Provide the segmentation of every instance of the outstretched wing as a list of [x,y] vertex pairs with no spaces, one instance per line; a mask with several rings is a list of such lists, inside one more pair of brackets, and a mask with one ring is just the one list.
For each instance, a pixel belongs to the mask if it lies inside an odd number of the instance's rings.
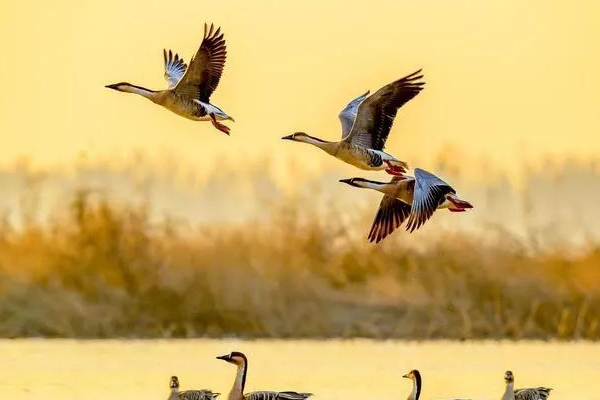
[[208,29],[205,23],[203,40],[198,51],[191,61],[184,75],[175,88],[178,93],[198,99],[203,102],[209,102],[210,95],[217,87],[222,74],[226,58],[226,46],[224,38],[218,27],[215,32],[213,24]]
[[348,135],[356,118],[357,114],[358,107],[366,98],[369,95],[370,91],[367,92],[348,103],[346,107],[340,112],[339,116],[342,126],[342,139],[346,138]]
[[415,179],[413,201],[410,215],[406,227],[408,231],[412,232],[417,229],[427,221],[438,207],[444,202],[446,193],[456,193],[453,188],[445,182],[436,176],[417,167],[414,171]]
[[180,80],[184,74],[187,68],[187,64],[179,57],[177,53],[173,54],[171,50],[167,52],[164,48],[163,52],[164,58],[164,69],[165,67],[164,77],[168,83],[168,88],[171,89],[175,87]]
[[352,143],[360,146],[377,150],[383,150],[395,117],[399,108],[418,94],[423,88],[421,69],[407,76],[385,86],[359,104],[356,119],[348,136],[348,140]]
[[412,207],[402,201],[387,195],[385,195],[381,202],[368,236],[368,241],[378,243],[398,228],[406,219],[409,215]]

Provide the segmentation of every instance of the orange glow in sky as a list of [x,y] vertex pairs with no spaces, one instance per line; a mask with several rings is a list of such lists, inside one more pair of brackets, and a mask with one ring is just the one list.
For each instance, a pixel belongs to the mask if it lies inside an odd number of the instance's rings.
[[[547,158],[593,158],[600,154],[600,56],[598,50],[600,3],[595,1],[475,1],[457,0],[400,1],[396,0],[350,1],[305,0],[301,2],[179,1],[116,1],[88,2],[61,0],[34,5],[27,2],[4,0],[0,8],[0,43],[4,55],[0,67],[0,167],[25,157],[40,168],[73,163],[83,154],[90,158],[128,157],[138,151],[153,157],[169,156],[202,169],[221,162],[221,157],[240,160],[267,156],[278,161],[297,156],[307,169],[334,166],[339,162],[308,146],[283,142],[279,138],[298,129],[329,140],[338,140],[341,131],[337,115],[347,102],[368,89],[372,90],[423,67],[427,88],[400,111],[387,145],[388,151],[409,162],[430,163],[445,149],[455,149],[469,159],[483,160],[500,169],[510,170],[516,161],[535,163]],[[230,138],[216,131],[209,123],[188,121],[141,98],[104,89],[105,84],[125,81],[155,89],[163,88],[162,48],[174,49],[188,60],[200,44],[203,23],[212,22],[221,26],[228,44],[228,58],[221,83],[211,100],[235,118]]]

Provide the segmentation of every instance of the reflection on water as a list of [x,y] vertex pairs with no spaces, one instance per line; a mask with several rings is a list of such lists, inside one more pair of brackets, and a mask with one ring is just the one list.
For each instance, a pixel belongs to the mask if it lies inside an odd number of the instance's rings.
[[513,369],[517,387],[544,385],[555,388],[550,399],[600,399],[600,344],[587,343],[497,342],[414,342],[353,340],[341,341],[200,340],[116,340],[94,341],[52,340],[0,340],[0,399],[91,400],[167,399],[169,377],[174,374],[179,376],[183,389],[205,387],[223,393],[221,398],[225,398],[234,377],[234,367],[214,357],[234,350],[244,351],[249,357],[248,391],[263,389],[311,391],[316,399],[405,399],[410,391],[410,381],[401,378],[402,374],[413,368],[420,369],[423,376],[422,399],[465,397],[480,399],[499,399],[503,390],[503,374],[506,369]]

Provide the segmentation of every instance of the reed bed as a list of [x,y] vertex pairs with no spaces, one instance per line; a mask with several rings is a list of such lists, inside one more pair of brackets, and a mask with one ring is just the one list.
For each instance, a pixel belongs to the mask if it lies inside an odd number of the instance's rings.
[[539,249],[497,227],[484,232],[429,230],[425,245],[400,232],[376,247],[365,240],[364,228],[369,224],[373,210],[350,216],[330,205],[328,220],[302,206],[303,198],[283,198],[272,203],[261,219],[217,224],[188,224],[167,219],[154,221],[147,205],[111,201],[108,197],[78,190],[64,210],[55,211],[44,224],[28,221],[17,228],[6,220],[0,226],[0,337],[66,337],[89,338],[122,337],[243,337],[326,338],[353,337],[431,339],[439,338],[460,339],[600,339],[600,244],[591,243],[575,252],[564,248]]

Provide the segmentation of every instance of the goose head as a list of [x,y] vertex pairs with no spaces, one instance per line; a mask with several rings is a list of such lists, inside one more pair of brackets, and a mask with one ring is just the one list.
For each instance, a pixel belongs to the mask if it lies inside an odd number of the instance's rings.
[[170,378],[170,382],[169,387],[172,389],[178,389],[179,387],[179,383],[178,378],[177,376],[173,376]]
[[216,357],[216,358],[238,366],[245,364],[247,360],[246,356],[243,353],[235,351],[228,354],[221,356]]
[[306,137],[310,136],[303,132],[295,132],[295,133],[283,137],[280,139],[287,140],[298,141],[302,141],[303,138],[308,138]]
[[508,370],[510,371],[506,371],[504,377],[505,383],[509,383],[514,382],[514,376],[512,372],[512,371]]
[[364,188],[368,188],[377,190],[385,188],[388,183],[369,180],[364,178],[355,177],[353,178],[341,179],[340,182],[345,183],[351,186],[355,187]]
[[292,134],[283,137],[280,139],[308,143],[316,143],[314,142],[322,143],[326,143],[324,140],[311,136],[304,132],[296,132]]
[[342,179],[338,181],[344,183],[345,183],[351,186],[356,187],[362,187],[361,184],[361,183],[365,182],[365,179],[361,178],[348,178],[346,179]]
[[413,380],[420,380],[420,374],[418,370],[411,370],[411,371],[404,375],[403,374],[403,378],[407,378]]
[[125,82],[118,83],[104,86],[107,88],[122,92],[131,93],[137,94],[148,98],[152,98],[156,92],[153,90],[142,87]]
[[132,88],[136,86],[126,82],[121,82],[119,83],[118,83],[107,85],[104,87],[111,89],[123,92],[127,92]]

